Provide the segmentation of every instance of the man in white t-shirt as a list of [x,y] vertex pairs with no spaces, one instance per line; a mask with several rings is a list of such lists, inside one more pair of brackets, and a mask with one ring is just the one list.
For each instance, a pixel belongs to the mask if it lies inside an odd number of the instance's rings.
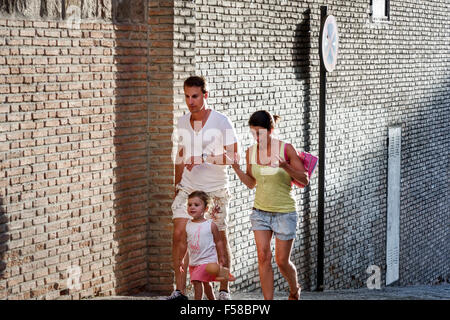
[[[188,258],[184,259],[184,270],[180,270],[180,262],[186,254],[186,246],[184,242],[186,223],[191,218],[187,213],[186,203],[188,195],[192,192],[197,190],[206,192],[213,201],[212,205],[214,209],[209,217],[213,219],[226,246],[226,263],[225,267],[230,268],[231,253],[228,242],[227,231],[227,223],[228,205],[230,198],[228,187],[227,165],[233,164],[238,153],[238,143],[235,131],[231,122],[227,116],[209,108],[206,103],[208,92],[206,88],[206,82],[203,77],[193,76],[185,80],[184,85],[185,101],[190,112],[178,119],[177,129],[175,137],[178,147],[175,162],[175,198],[172,205],[174,229],[173,236],[173,265],[175,273],[176,289],[168,299],[173,300],[184,300],[188,298],[183,294],[186,286],[186,270]],[[223,280],[220,285],[219,300],[229,300],[230,298],[228,282]]]

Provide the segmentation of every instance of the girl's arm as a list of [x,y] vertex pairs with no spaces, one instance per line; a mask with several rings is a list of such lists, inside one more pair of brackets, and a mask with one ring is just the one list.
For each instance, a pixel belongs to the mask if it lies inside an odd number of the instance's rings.
[[[303,164],[296,151],[292,145],[285,143],[287,159],[281,160],[283,159],[279,158],[279,167],[283,168],[292,178],[298,181],[302,184],[306,186],[309,182],[309,177]],[[289,163],[286,162],[288,158],[289,159]]]
[[[178,248],[179,253],[178,255],[179,259],[177,263],[178,263],[178,267],[182,270],[183,264],[183,259],[186,254],[187,248],[187,236],[186,229],[184,229],[183,232],[183,234],[179,243]],[[186,271],[185,269],[184,271]]]
[[249,158],[249,153],[250,147],[246,152],[246,163],[247,163],[246,167],[246,171],[245,173],[241,170],[239,165],[238,160],[234,163],[233,162],[232,166],[239,178],[248,188],[253,189],[256,185],[256,181],[254,177],[252,176],[251,171],[251,166]]
[[224,242],[220,236],[220,234],[217,226],[213,221],[211,224],[211,232],[212,232],[219,260],[219,264],[223,266],[224,265],[226,264],[225,246]]

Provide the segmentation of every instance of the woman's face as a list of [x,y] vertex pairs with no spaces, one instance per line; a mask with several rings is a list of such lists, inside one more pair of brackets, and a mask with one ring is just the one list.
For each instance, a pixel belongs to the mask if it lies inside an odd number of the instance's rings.
[[250,126],[251,133],[258,144],[263,143],[267,143],[272,134],[272,130],[268,131],[266,128],[258,126]]

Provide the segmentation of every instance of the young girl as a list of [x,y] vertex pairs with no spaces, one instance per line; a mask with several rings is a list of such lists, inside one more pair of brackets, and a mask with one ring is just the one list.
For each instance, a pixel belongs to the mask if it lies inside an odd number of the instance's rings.
[[[193,219],[188,221],[186,227],[186,239],[184,242],[187,246],[189,254],[189,271],[194,288],[195,300],[201,300],[204,292],[209,300],[215,300],[213,289],[210,282],[224,280],[224,276],[228,277],[228,270],[221,266],[225,261],[225,249],[224,244],[220,237],[218,228],[212,219],[205,219],[204,215],[208,210],[209,197],[205,192],[199,191],[194,191],[188,197],[188,203],[187,207],[188,213]],[[183,263],[181,260],[179,266],[182,268]],[[217,264],[219,255],[220,266]],[[226,280],[234,280],[230,274],[231,277]]]

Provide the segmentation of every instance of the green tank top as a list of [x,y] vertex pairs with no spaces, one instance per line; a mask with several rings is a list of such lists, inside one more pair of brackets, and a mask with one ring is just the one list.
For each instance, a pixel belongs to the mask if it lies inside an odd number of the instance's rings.
[[[296,201],[292,190],[291,183],[292,178],[283,168],[274,168],[269,166],[265,166],[257,164],[257,145],[253,145],[250,150],[250,162],[252,166],[252,174],[256,181],[256,189],[254,207],[264,211],[282,213],[288,213],[296,211]],[[284,159],[284,149],[285,143],[282,142],[280,150],[280,158]]]

